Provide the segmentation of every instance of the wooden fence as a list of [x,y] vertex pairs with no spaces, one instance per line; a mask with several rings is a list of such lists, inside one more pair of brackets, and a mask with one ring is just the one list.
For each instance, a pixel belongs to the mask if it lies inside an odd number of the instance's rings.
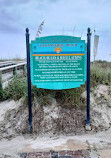
[[26,72],[26,62],[21,62],[17,63],[11,62],[13,63],[9,62],[11,63],[7,63],[3,62],[5,63],[0,63],[0,84],[2,88],[8,87],[7,86],[10,81],[11,81],[15,74],[16,75],[20,75],[18,76],[25,74]]

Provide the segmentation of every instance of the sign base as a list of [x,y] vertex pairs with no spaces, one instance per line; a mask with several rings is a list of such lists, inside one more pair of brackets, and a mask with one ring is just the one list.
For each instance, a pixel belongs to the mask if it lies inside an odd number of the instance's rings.
[[91,131],[92,129],[90,125],[86,125],[85,127],[86,131]]

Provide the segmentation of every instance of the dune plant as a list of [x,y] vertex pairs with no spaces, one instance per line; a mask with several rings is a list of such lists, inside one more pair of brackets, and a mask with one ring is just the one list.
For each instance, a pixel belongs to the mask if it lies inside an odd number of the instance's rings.
[[[67,90],[51,90],[36,88],[36,86],[32,86],[32,102],[35,97],[41,106],[46,105],[50,105],[51,103],[51,98],[55,98],[58,104],[62,105],[60,106],[71,107],[82,107],[86,106],[85,100],[81,98],[81,94],[86,90],[86,85],[84,85],[79,88],[75,88]],[[98,85],[102,84],[111,86],[111,62],[109,62],[97,61],[94,66],[92,64],[91,67],[91,89],[93,89]],[[2,100],[8,99],[12,99],[17,100],[21,98],[22,97],[24,97],[26,103],[27,101],[27,79],[25,76],[21,77],[15,76],[8,86],[2,93]]]

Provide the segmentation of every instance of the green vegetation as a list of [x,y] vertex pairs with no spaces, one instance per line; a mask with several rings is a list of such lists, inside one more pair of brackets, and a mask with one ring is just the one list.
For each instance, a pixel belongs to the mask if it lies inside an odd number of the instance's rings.
[[101,61],[96,61],[94,66],[92,63],[91,68],[91,87],[94,87],[100,84],[109,85],[111,86],[111,62],[102,61],[100,60]]
[[3,91],[3,99],[1,100],[11,99],[18,100],[22,97],[27,98],[27,78],[25,76],[21,78],[22,77],[18,77],[16,75],[10,83],[9,86],[5,89]]
[[[83,93],[85,91],[86,87],[86,85],[84,85],[79,88],[77,88],[66,90],[54,90],[38,89],[34,86],[32,86],[32,99],[33,101],[35,97],[41,106],[46,105],[51,105],[52,98],[55,98],[59,105],[60,104],[61,106],[70,107],[78,107],[78,104],[82,109],[85,105],[85,101],[81,98],[81,93]],[[111,62],[100,61],[96,61],[95,65],[91,64],[91,89],[92,89],[96,88],[94,87],[101,84],[110,85],[111,87]],[[25,98],[25,102],[27,102],[27,78],[24,76],[23,78],[15,76],[9,85],[5,90],[3,90],[2,98],[0,98],[0,100],[12,99],[17,100],[23,97]]]

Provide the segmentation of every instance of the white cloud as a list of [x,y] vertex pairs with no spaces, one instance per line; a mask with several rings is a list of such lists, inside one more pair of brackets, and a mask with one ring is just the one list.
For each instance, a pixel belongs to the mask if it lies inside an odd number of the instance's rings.
[[[27,0],[14,0],[16,1],[10,0],[10,4],[8,0],[1,0],[0,3],[0,11],[1,15],[0,28],[1,35],[9,38],[10,34],[8,34],[8,32],[12,34],[12,33],[16,34],[12,37],[17,39],[17,33],[22,35],[20,37],[24,36],[25,32],[25,28],[28,27],[30,28],[31,38],[34,38],[38,27],[41,22],[45,19],[45,24],[42,35],[44,35],[61,34],[64,27],[64,34],[73,35],[73,30],[75,26],[75,30],[74,35],[77,36],[81,36],[81,33],[84,39],[86,39],[87,29],[89,27],[91,27],[93,33],[93,31],[95,27],[97,34],[101,35],[100,42],[101,45],[105,46],[99,47],[99,52],[102,52],[103,48],[105,51],[106,49],[110,51],[111,47],[109,44],[111,40],[111,36],[108,34],[111,34],[111,25],[110,20],[111,22],[111,15],[110,17],[111,11],[110,12],[111,5],[111,1],[109,0],[77,0],[79,1],[73,0]],[[18,38],[19,47],[21,47],[22,43],[21,43]],[[102,44],[101,43],[102,39],[105,42]],[[104,40],[104,35],[105,37],[108,40]],[[24,47],[24,51],[26,46],[22,46]],[[10,53],[14,53],[13,51]],[[12,42],[11,40],[10,43]]]

